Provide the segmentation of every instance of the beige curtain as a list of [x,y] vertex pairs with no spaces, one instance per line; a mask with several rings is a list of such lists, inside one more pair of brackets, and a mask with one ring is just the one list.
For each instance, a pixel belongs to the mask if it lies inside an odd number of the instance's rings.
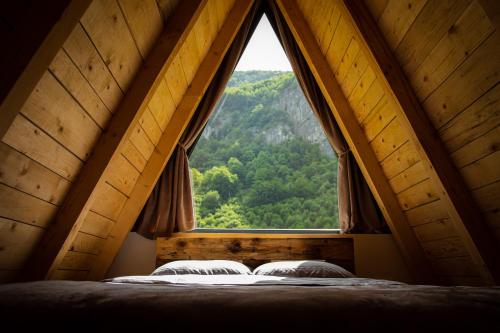
[[274,1],[267,1],[265,5],[265,11],[286,53],[303,91],[312,109],[319,121],[327,138],[338,156],[338,205],[341,230],[346,233],[381,233],[388,232],[388,228],[363,176],[339,128],[329,107],[292,34]]
[[259,1],[255,3],[208,89],[152,193],[135,225],[134,230],[146,237],[152,239],[158,236],[167,236],[174,232],[192,230],[195,225],[193,203],[190,182],[188,160],[189,154],[203,130],[233,71],[242,53],[262,15],[266,13],[291,63],[303,91],[339,159],[338,168],[338,197],[339,217],[342,231],[348,233],[377,233],[388,232],[388,228],[347,144],[301,52],[277,7],[273,1]]
[[233,43],[224,58],[215,76],[181,138],[164,171],[160,177],[152,193],[134,226],[133,230],[148,238],[153,239],[159,236],[169,236],[174,232],[192,230],[195,226],[193,199],[189,174],[188,155],[202,132],[217,102],[221,96],[242,53],[262,15],[261,1],[257,1],[252,8],[248,16],[243,23]]

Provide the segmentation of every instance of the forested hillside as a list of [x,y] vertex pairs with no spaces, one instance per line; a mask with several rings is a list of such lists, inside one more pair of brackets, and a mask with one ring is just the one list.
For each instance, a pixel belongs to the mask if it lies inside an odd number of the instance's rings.
[[190,163],[194,186],[197,226],[201,228],[269,228],[279,229],[322,228],[338,228],[337,200],[336,189],[337,159],[304,97],[292,72],[247,71],[234,73],[225,92],[190,157]]

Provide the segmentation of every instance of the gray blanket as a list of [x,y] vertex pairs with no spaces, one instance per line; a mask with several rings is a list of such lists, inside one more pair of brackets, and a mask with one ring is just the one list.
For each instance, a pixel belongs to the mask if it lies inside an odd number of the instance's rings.
[[[3,326],[13,324],[17,328],[34,324],[40,329],[48,327],[52,330],[70,331],[91,329],[95,331],[139,330],[171,331],[178,329],[188,332],[196,330],[207,331],[298,331],[311,332],[316,330],[373,332],[378,331],[411,332],[443,330],[449,331],[500,332],[500,288],[450,287],[407,285],[389,281],[362,279],[333,279],[328,282],[300,278],[301,282],[284,279],[270,283],[230,283],[215,285],[191,281],[186,277],[169,278],[149,277],[123,277],[107,282],[42,281],[27,283],[0,285],[0,311]],[[184,280],[180,283],[173,283],[172,279]]]

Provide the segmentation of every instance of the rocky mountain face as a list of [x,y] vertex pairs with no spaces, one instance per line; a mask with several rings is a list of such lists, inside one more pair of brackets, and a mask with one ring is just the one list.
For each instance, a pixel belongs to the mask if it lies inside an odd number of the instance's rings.
[[[228,86],[227,93],[223,96],[205,130],[203,135],[206,139],[213,135],[217,137],[226,133],[237,124],[239,128],[249,131],[254,135],[261,136],[269,144],[279,144],[293,138],[299,137],[311,143],[319,144],[322,152],[330,156],[333,152],[320,125],[307,101],[292,72],[248,71],[250,72],[235,72]],[[257,126],[253,123],[244,124],[240,122],[253,118],[240,116],[246,112],[259,113],[268,111],[274,115],[266,118],[265,126]],[[265,93],[259,95],[259,86],[271,87]],[[252,98],[245,98],[246,89],[255,93]],[[279,84],[268,84],[277,80]]]

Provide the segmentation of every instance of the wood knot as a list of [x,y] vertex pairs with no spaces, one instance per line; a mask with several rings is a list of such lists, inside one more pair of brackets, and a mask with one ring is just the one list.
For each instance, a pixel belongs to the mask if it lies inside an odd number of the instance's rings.
[[21,176],[26,175],[28,173],[28,169],[25,167],[21,170],[20,175]]
[[410,9],[412,8],[412,3],[408,3],[408,7],[407,5],[408,9]]
[[242,250],[240,241],[239,241],[235,240],[237,241],[232,241],[230,245],[228,246],[228,250],[232,253],[237,253],[242,251],[240,250]]
[[182,248],[186,246],[187,245],[186,241],[181,240],[177,242],[176,245],[177,247],[181,247]]
[[451,34],[455,33],[457,30],[457,29],[456,25],[452,24],[448,30],[448,33]]

